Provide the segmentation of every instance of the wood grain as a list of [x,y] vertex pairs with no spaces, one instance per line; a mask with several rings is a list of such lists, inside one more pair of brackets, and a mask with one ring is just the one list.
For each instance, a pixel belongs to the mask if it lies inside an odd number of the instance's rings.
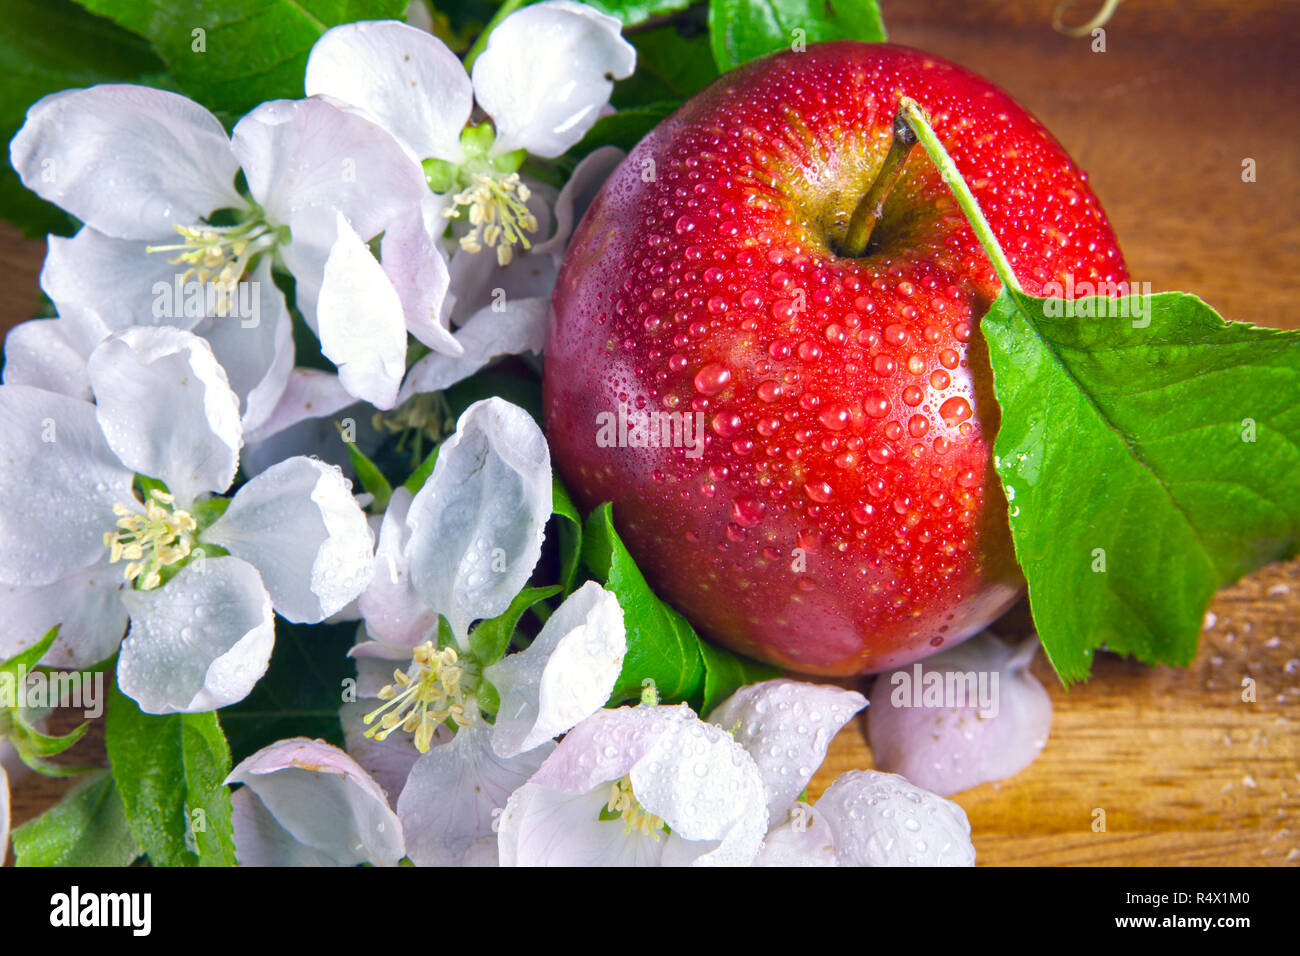
[[[1107,26],[1107,52],[1092,53],[1090,39],[1068,39],[1050,29],[1053,0],[944,0],[928,3],[884,0],[892,40],[943,55],[995,80],[1039,117],[1087,171],[1117,230],[1133,277],[1160,289],[1193,290],[1230,318],[1300,329],[1300,65],[1292,46],[1300,31],[1300,6],[1290,3],[1197,0],[1175,4],[1128,0]],[[1195,664],[1185,670],[1149,667],[1102,654],[1090,682],[1065,693],[1041,656],[1034,667],[1056,705],[1052,737],[1038,762],[1014,778],[956,795],[970,816],[980,863],[1017,865],[1095,864],[1299,864],[1300,842],[1300,561],[1262,570],[1217,595]],[[0,228],[1,322],[5,326],[31,315],[37,303],[35,278],[44,249]],[[839,773],[872,765],[862,722],[854,721],[838,737],[809,794],[816,799]],[[28,776],[13,793],[16,823],[33,816],[67,788],[63,781]],[[102,762],[102,739],[94,732],[69,755]],[[1009,634],[1027,627],[1023,606],[999,624]],[[1256,160],[1257,182],[1242,183],[1241,164],[1246,157]],[[1071,10],[1069,22],[1082,22],[1100,4],[1084,3]],[[1257,701],[1242,702],[1242,677],[1256,681]],[[1094,809],[1106,812],[1106,832],[1093,832]]]

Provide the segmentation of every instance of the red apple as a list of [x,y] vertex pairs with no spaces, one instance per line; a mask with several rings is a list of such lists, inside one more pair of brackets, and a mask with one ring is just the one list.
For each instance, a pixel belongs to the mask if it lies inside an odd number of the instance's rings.
[[[557,284],[545,363],[545,410],[555,464],[583,506],[612,501],[618,530],[653,587],[710,638],[745,654],[810,674],[847,675],[901,666],[983,629],[1023,590],[990,449],[999,416],[978,321],[1000,289],[993,268],[923,149],[894,147],[901,176],[888,192],[893,123],[900,95],[918,100],[971,187],[1027,293],[1052,293],[1050,282],[1125,282],[1128,276],[1115,236],[1083,173],[1037,120],[990,82],[938,57],[900,46],[834,42],[758,60],[723,76],[642,140],[604,187],[573,238]],[[853,211],[879,178],[887,199],[863,254],[846,244]],[[695,436],[662,430],[675,411],[704,423],[703,447],[686,447]],[[621,447],[616,417],[622,405],[633,428]]]

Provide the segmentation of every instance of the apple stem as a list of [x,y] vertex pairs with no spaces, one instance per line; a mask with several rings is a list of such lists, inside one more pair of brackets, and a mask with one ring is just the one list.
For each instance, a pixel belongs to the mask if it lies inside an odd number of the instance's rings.
[[901,97],[895,122],[896,126],[901,119],[912,131],[938,169],[970,224],[977,238],[1003,284],[1012,291],[1023,292],[1013,270],[978,203],[951,157],[934,132],[922,107],[915,101],[907,97]]
[[893,139],[880,171],[869,190],[858,203],[852,215],[844,238],[840,245],[840,255],[856,258],[865,255],[872,234],[883,215],[883,206],[887,197],[902,175],[908,157],[917,140],[916,134],[905,121],[901,110],[896,115],[893,122]]

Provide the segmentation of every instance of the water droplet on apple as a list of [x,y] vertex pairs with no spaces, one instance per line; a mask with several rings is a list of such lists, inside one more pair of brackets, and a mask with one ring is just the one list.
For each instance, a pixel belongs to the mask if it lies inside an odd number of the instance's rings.
[[953,426],[965,421],[971,417],[972,411],[970,404],[964,397],[956,396],[944,402],[940,408],[940,415],[949,426]]
[[732,376],[730,370],[718,363],[709,363],[701,368],[696,374],[693,381],[695,389],[703,395],[710,396],[719,393],[730,383]]

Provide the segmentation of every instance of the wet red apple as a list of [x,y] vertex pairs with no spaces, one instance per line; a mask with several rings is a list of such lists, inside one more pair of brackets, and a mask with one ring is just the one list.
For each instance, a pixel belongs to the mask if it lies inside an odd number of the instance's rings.
[[999,88],[957,65],[905,47],[838,42],[763,58],[722,76],[646,137],[607,182],[575,233],[557,283],[545,360],[545,413],[555,464],[584,507],[612,500],[617,528],[653,587],[710,638],[744,654],[807,673],[848,676],[903,665],[979,631],[1012,604],[1023,589],[990,450],[999,419],[979,320],[1000,289],[993,270],[927,154],[894,135],[899,96],[918,100],[979,201],[1026,292],[1045,295],[1067,280],[1121,283],[1128,277],[1115,236],[1084,174],[1043,126]]

